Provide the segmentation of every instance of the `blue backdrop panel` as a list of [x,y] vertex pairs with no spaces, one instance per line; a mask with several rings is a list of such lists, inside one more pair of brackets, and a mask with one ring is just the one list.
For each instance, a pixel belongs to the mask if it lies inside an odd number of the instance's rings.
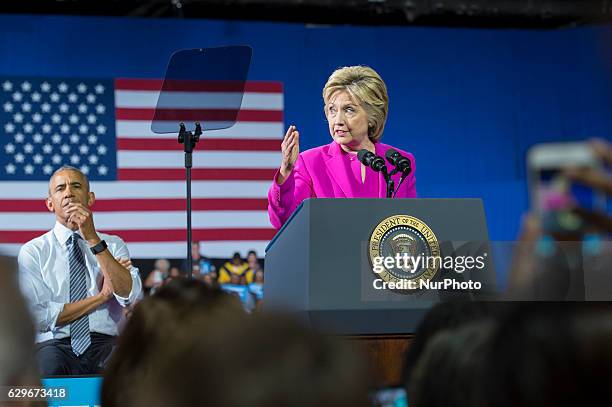
[[484,199],[492,239],[502,240],[515,238],[520,215],[527,207],[524,158],[527,148],[537,142],[579,139],[594,136],[611,138],[612,132],[612,95],[610,55],[606,54],[612,35],[612,26],[553,31],[539,31],[330,26],[309,26],[293,24],[194,20],[63,17],[51,16],[0,16],[0,71],[1,75],[84,77],[163,77],[170,54],[179,49],[241,44],[252,45],[254,53],[249,80],[281,80],[285,87],[285,122],[299,126],[303,149],[329,142],[330,138],[323,115],[320,91],[328,76],[336,67],[365,63],[378,70],[388,85],[390,97],[390,114],[383,141],[415,153],[417,161],[417,188],[420,197],[480,197]]

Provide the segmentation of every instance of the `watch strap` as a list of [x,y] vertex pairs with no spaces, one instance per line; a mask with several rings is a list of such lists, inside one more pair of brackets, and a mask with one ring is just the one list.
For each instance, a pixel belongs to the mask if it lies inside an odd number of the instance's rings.
[[104,239],[99,242],[99,243],[92,247],[90,249],[93,254],[96,255],[102,252],[107,249],[108,246]]

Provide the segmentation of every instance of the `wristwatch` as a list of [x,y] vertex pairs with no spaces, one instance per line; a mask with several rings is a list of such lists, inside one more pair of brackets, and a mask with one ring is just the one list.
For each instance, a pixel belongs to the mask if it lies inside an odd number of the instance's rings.
[[106,240],[101,240],[99,243],[92,247],[90,249],[93,254],[96,255],[102,252],[108,248],[107,243],[104,241]]

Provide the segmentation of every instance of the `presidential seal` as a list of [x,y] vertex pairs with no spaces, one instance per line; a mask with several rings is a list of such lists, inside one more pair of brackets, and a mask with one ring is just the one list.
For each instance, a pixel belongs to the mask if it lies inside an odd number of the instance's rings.
[[405,215],[395,215],[382,220],[375,228],[369,239],[369,257],[373,270],[377,277],[387,282],[400,282],[405,279],[411,282],[410,287],[418,288],[424,282],[431,280],[437,273],[440,267],[440,262],[427,260],[432,259],[440,259],[440,250],[438,240],[429,226],[420,219]]

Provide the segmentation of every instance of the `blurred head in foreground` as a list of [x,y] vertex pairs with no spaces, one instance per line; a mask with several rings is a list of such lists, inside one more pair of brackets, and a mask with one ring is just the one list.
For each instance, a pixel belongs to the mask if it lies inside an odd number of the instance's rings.
[[[9,386],[40,386],[34,354],[34,344],[35,334],[34,327],[17,283],[16,266],[14,260],[4,257],[0,255],[0,387]],[[43,402],[24,402],[18,405],[47,405]],[[0,406],[6,405],[0,399]],[[7,407],[15,403],[6,403]]]
[[412,372],[411,379],[408,389],[408,394],[411,407],[459,407],[482,406],[482,397],[480,393],[480,382],[485,360],[483,355],[493,329],[492,322],[481,321],[461,326],[457,328],[444,330],[437,334],[430,340]]
[[414,338],[410,346],[406,357],[404,369],[404,380],[407,388],[411,378],[412,372],[430,340],[438,333],[448,330],[455,330],[463,326],[476,322],[487,320],[492,317],[493,313],[496,309],[493,304],[467,301],[450,301],[439,303],[433,306],[428,312],[417,328]]
[[245,407],[272,406],[367,406],[367,383],[361,360],[348,349],[331,338],[318,335],[287,317],[264,315],[248,316],[237,313],[231,317],[218,313],[214,315],[194,316],[193,324],[182,328],[186,333],[172,343],[152,351],[156,356],[145,374],[135,383],[137,396],[130,405],[137,407],[193,406],[199,405]]
[[[182,342],[196,330],[208,331],[207,319],[217,315],[222,319],[231,319],[243,314],[242,307],[238,300],[216,288],[212,288],[197,280],[173,279],[154,295],[146,298],[137,305],[132,316],[118,340],[117,347],[105,371],[102,389],[102,403],[105,407],[116,406],[135,405],[135,378],[139,379],[155,365],[157,359]],[[184,377],[179,371],[178,376]]]
[[612,310],[609,304],[599,303],[536,303],[520,307],[505,319],[493,336],[485,357],[488,362],[483,376],[484,380],[479,385],[485,391],[486,405],[499,407],[512,406],[565,406],[590,405],[612,405],[612,387],[609,382],[612,375]]

